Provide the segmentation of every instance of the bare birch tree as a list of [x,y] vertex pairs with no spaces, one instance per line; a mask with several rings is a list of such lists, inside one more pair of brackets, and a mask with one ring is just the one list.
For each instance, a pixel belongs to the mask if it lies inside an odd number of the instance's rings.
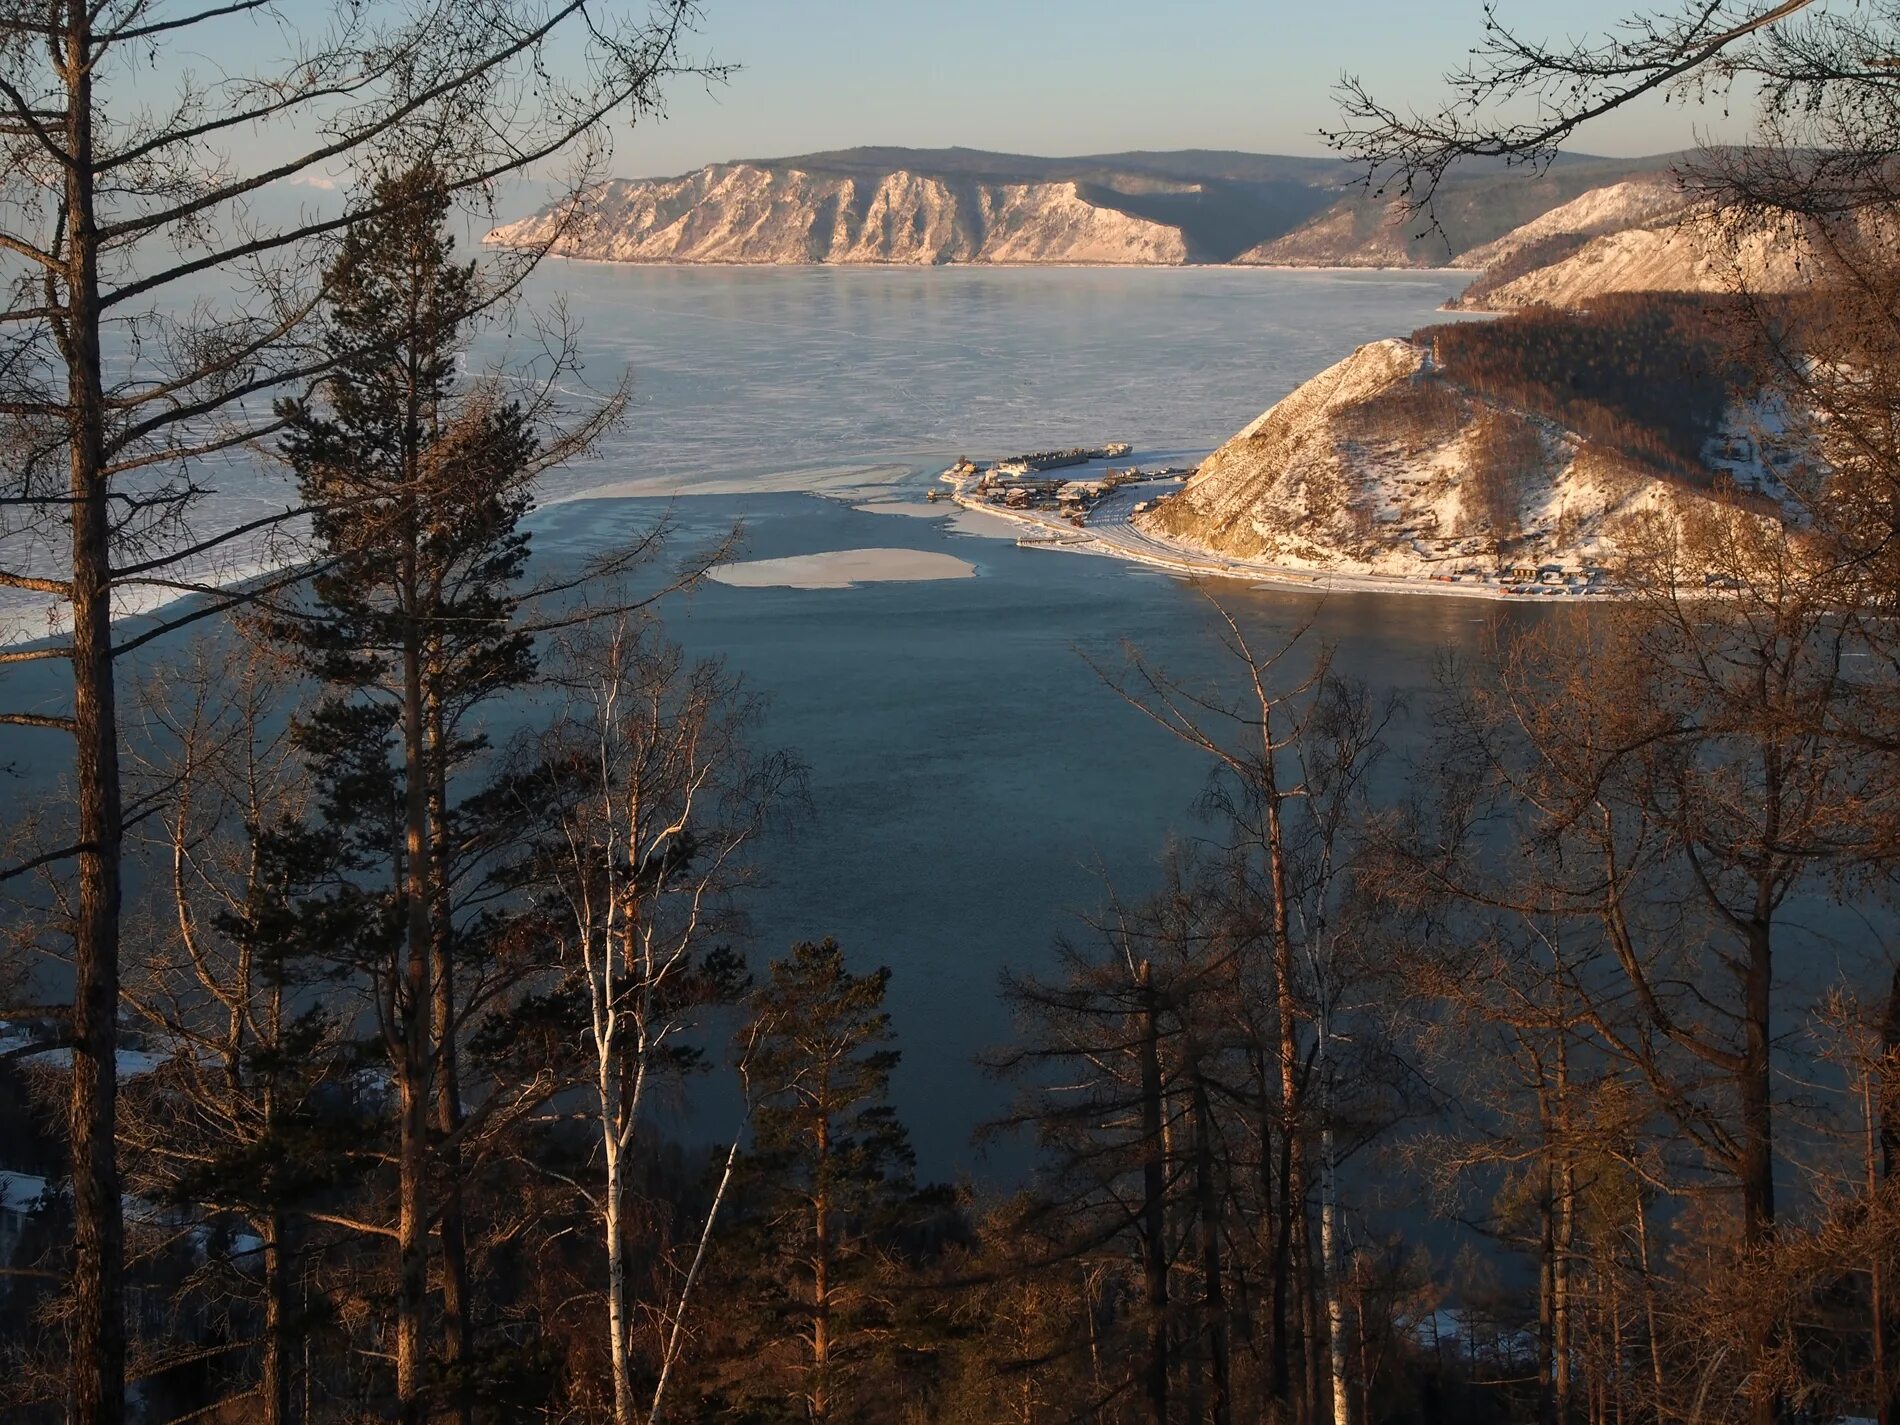
[[[555,722],[534,745],[533,768],[518,784],[554,826],[540,858],[564,967],[585,994],[588,1090],[593,1098],[602,1180],[587,1196],[599,1220],[607,1268],[606,1320],[616,1425],[659,1418],[697,1268],[688,1269],[662,1348],[661,1379],[644,1413],[635,1397],[632,1351],[642,1312],[629,1260],[628,1196],[637,1178],[631,1163],[657,1087],[697,1061],[708,1008],[738,998],[744,971],[721,941],[733,928],[733,895],[752,875],[755,844],[777,819],[794,812],[803,795],[804,769],[791,755],[753,748],[762,705],[716,663],[690,663],[646,621],[622,619],[568,637],[547,677],[562,697]],[[699,1240],[709,1239],[732,1169],[731,1157]]]

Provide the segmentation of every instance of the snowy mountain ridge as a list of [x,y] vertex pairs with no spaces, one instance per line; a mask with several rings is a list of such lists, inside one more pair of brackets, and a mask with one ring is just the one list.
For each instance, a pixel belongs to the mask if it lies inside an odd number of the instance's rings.
[[[1358,192],[1354,170],[1336,160],[1206,151],[1042,158],[958,149],[859,148],[797,157],[717,163],[678,177],[615,180],[488,234],[494,244],[553,246],[567,256],[633,262],[780,263],[1086,263],[1148,265],[1228,263],[1444,267],[1454,254],[1450,245],[1417,242],[1401,213]],[[1445,188],[1464,247],[1487,242],[1592,187],[1654,170],[1663,160],[1584,160],[1565,155],[1548,176],[1528,182],[1480,168],[1454,175]]]
[[976,151],[866,148],[785,159],[716,163],[676,178],[616,179],[486,234],[498,246],[549,246],[559,255],[608,261],[735,264],[1076,264],[1162,266],[1204,263],[1306,267],[1467,268],[1481,273],[1459,306],[1507,311],[1535,305],[1576,306],[1608,291],[1788,290],[1802,280],[1797,246],[1765,232],[1742,232],[1684,192],[1668,158],[1617,160],[1567,158],[1540,176],[1478,170],[1453,175],[1437,195],[1431,222],[1357,186],[1345,168],[1330,160],[1230,153],[1137,153],[1057,160]]

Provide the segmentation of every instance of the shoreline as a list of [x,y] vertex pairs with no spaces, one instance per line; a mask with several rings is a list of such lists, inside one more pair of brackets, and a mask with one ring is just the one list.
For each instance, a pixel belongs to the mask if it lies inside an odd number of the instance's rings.
[[951,497],[960,508],[1027,527],[1046,529],[1055,537],[1045,541],[1018,542],[1019,547],[1097,555],[1193,578],[1216,578],[1279,590],[1330,593],[1367,593],[1466,598],[1503,602],[1533,597],[1512,595],[1494,586],[1444,584],[1387,576],[1331,571],[1309,571],[1291,567],[1222,560],[1222,556],[1181,544],[1179,555],[1131,548],[1069,527],[1066,537],[1053,523],[1027,518],[1022,513],[955,495]]
[[963,479],[944,474],[941,478],[951,485],[949,497],[959,508],[1047,534],[1047,540],[1017,540],[1018,547],[1098,555],[1194,578],[1219,578],[1272,589],[1323,593],[1359,593],[1469,599],[1518,604],[1605,602],[1617,598],[1613,593],[1574,594],[1568,585],[1539,586],[1539,593],[1516,593],[1508,586],[1491,583],[1453,583],[1395,575],[1312,569],[1236,559],[1139,529],[1132,525],[1132,505],[1161,481],[1126,486],[1102,502],[1092,514],[1107,510],[1115,520],[1092,531],[1087,523],[1078,528],[1060,516],[1033,509],[1009,509],[969,495]]
[[[1166,272],[1211,271],[1387,276],[1480,276],[1484,269],[1451,267],[1243,263],[1237,262],[1177,262],[987,261],[921,262],[887,261],[756,261],[713,259],[652,259],[596,257],[549,251],[542,258],[607,267],[647,268],[681,270],[788,270],[811,271],[838,270],[863,271],[1036,270]],[[481,245],[514,251],[529,250],[530,244],[490,242],[485,234]]]

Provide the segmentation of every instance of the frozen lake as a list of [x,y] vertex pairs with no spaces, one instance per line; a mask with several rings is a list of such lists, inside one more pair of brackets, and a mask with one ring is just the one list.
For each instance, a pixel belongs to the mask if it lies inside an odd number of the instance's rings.
[[[906,1058],[897,1083],[927,1174],[953,1175],[969,1162],[968,1136],[1005,1098],[970,1062],[1010,1028],[994,992],[1003,967],[1034,968],[1107,894],[1141,895],[1170,836],[1191,834],[1206,768],[1106,690],[1087,660],[1115,658],[1124,639],[1177,670],[1220,673],[1202,597],[1169,574],[1109,559],[1016,547],[1013,527],[921,503],[950,459],[1124,438],[1140,460],[1204,453],[1356,344],[1424,326],[1465,279],[1447,274],[1293,273],[1251,270],[657,268],[552,262],[532,280],[529,310],[563,302],[580,325],[586,384],[609,388],[631,367],[635,397],[629,420],[592,459],[552,475],[532,525],[540,567],[565,565],[669,516],[687,545],[744,522],[750,574],[710,584],[666,613],[669,630],[695,653],[722,657],[772,700],[768,736],[811,764],[816,818],[771,854],[773,887],[757,896],[750,953],[759,964],[797,939],[835,935],[859,964],[893,966],[891,1007]],[[1385,689],[1423,697],[1440,648],[1474,641],[1494,610],[1457,600],[1334,594],[1319,611],[1316,633],[1340,644],[1340,664]],[[1223,590],[1262,636],[1313,616],[1312,595]],[[10,670],[16,705],[57,706],[65,683],[56,665]],[[285,498],[276,476],[232,469],[219,496],[236,510]],[[529,349],[526,328],[485,336],[470,364]],[[33,761],[27,732],[10,735],[6,754],[46,778],[58,760]],[[693,1126],[719,1132],[721,1111]]]
[[[1090,668],[1129,641],[1173,667],[1216,677],[1220,669],[1202,596],[1169,575],[1108,559],[1016,547],[1015,527],[920,502],[953,457],[1127,439],[1139,460],[1207,451],[1295,386],[1365,341],[1424,326],[1465,279],[1441,274],[1289,273],[1238,270],[720,269],[551,264],[536,280],[581,319],[590,381],[606,386],[628,365],[636,378],[633,418],[597,461],[562,473],[534,524],[540,558],[571,559],[667,512],[690,540],[743,520],[752,574],[706,588],[668,614],[669,629],[695,652],[723,656],[771,699],[770,737],[811,762],[816,819],[773,854],[773,887],[756,899],[757,958],[830,933],[861,963],[892,965],[891,1007],[906,1059],[897,1082],[926,1173],[952,1175],[968,1160],[968,1134],[1007,1094],[972,1067],[972,1054],[1009,1033],[995,990],[1001,969],[1044,964],[1057,934],[1081,935],[1080,915],[1149,887],[1169,836],[1192,834],[1206,767],[1118,700]],[[1464,601],[1335,594],[1320,613],[1317,633],[1341,644],[1341,665],[1392,691],[1427,695],[1439,649],[1476,638],[1493,611]],[[1262,633],[1312,616],[1312,596],[1225,589]],[[866,569],[902,568],[906,549],[920,571],[960,576],[818,588],[846,550]]]

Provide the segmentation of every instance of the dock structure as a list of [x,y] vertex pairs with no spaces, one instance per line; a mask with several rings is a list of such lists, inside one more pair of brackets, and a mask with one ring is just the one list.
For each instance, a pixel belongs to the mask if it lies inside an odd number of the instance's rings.
[[963,455],[941,475],[950,487],[950,497],[960,504],[1026,515],[1041,510],[1079,528],[1098,504],[1120,487],[1179,477],[1180,471],[1145,471],[1139,466],[1109,466],[1098,473],[1063,475],[1062,471],[1129,456],[1134,448],[1125,441],[1113,441],[1099,447],[1075,447],[1064,450],[1038,450],[984,464]]
[[[990,467],[991,471],[1000,475],[1025,476],[1089,463],[1093,461],[1118,458],[1129,453],[1132,448],[1127,442],[1111,442],[1103,446],[1091,448],[1077,447],[1060,450],[1032,452],[999,460]],[[970,464],[965,458],[954,469]]]
[[1078,448],[1067,451],[1031,453],[1000,461],[991,468],[999,474],[1014,475],[1032,475],[1051,470],[1084,464],[1094,458],[1101,458],[1091,451]]

